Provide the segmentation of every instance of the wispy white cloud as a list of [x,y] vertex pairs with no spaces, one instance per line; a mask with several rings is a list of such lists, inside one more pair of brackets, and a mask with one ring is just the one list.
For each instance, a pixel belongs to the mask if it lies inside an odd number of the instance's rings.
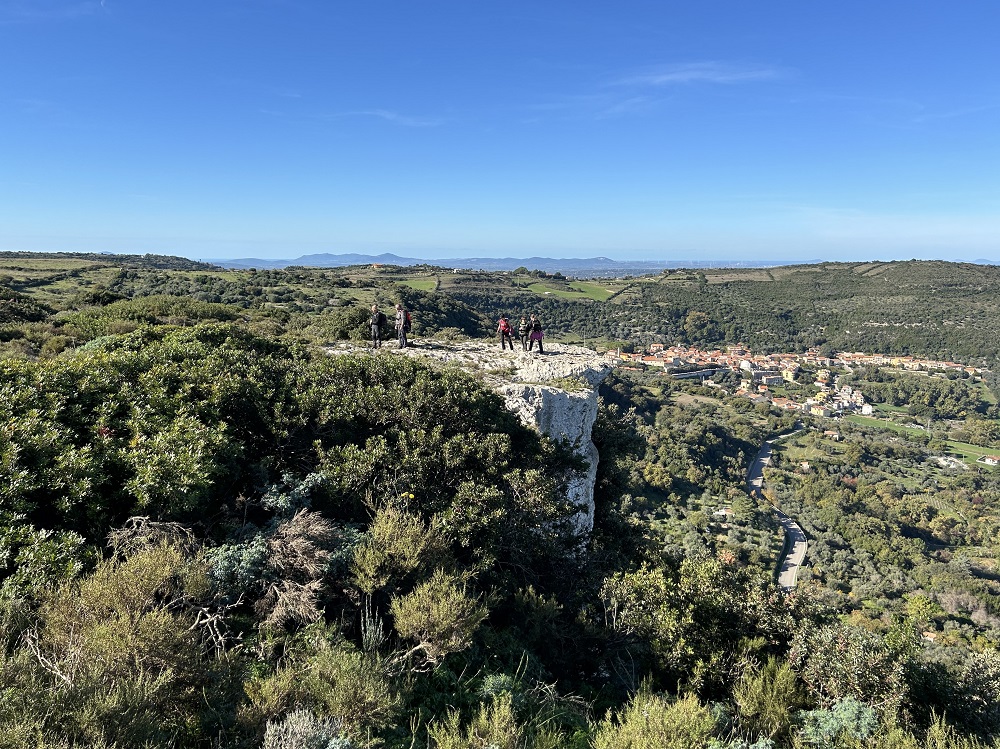
[[[421,117],[402,114],[393,110],[381,109],[373,109],[353,110],[330,113],[301,112],[293,113],[288,111],[269,108],[259,108],[258,113],[290,122],[304,123],[309,122],[327,122],[343,120],[353,118],[376,118],[392,124],[404,127],[425,128],[441,126],[447,122],[444,118],[426,117]],[[290,95],[286,98],[299,98],[294,95]]]
[[444,124],[445,120],[441,118],[425,117],[406,115],[392,110],[380,109],[367,109],[342,112],[331,115],[331,118],[366,117],[374,117],[398,125],[408,127],[435,127]]
[[632,114],[648,110],[654,106],[659,100],[653,97],[639,95],[641,96],[632,96],[609,103],[604,109],[598,112],[598,117],[610,118]]
[[[662,102],[662,98],[639,94],[604,93],[563,96],[532,106],[533,111],[560,115],[569,118],[612,118],[630,115],[650,110]],[[526,121],[537,121],[536,117]]]
[[771,66],[743,64],[715,61],[681,63],[647,68],[597,84],[595,92],[557,97],[531,108],[539,112],[561,113],[565,116],[601,119],[633,115],[649,112],[670,101],[673,95],[665,92],[681,86],[701,84],[733,85],[780,79],[791,75],[788,71]]
[[612,83],[617,86],[656,87],[704,83],[711,84],[737,84],[779,79],[787,76],[787,72],[772,66],[741,64],[717,61],[704,61],[666,65],[648,69],[619,79]]

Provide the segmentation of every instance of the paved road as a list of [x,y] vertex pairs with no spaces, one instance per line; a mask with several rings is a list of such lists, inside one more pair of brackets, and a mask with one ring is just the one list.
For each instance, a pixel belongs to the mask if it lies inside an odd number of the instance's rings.
[[790,549],[782,562],[782,566],[779,572],[778,583],[781,588],[787,592],[792,590],[796,587],[798,570],[804,561],[807,550],[807,538],[799,525],[793,520],[779,510],[775,509],[786,535],[786,548]]
[[[775,507],[774,509],[785,532],[785,547],[788,551],[784,558],[778,577],[778,584],[784,591],[791,591],[795,588],[798,570],[804,560],[807,550],[807,539],[800,526],[792,519]],[[769,465],[774,439],[764,443],[750,467],[747,476],[747,488],[750,493],[760,496],[763,485],[763,471],[765,466]],[[800,429],[783,436],[790,436],[803,430]]]

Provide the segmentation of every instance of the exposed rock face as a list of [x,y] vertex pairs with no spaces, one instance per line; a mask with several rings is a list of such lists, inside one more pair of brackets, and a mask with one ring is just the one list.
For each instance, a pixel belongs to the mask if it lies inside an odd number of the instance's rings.
[[594,515],[594,490],[598,461],[598,451],[592,440],[592,431],[598,408],[597,387],[611,371],[610,364],[593,351],[581,347],[547,343],[545,353],[500,350],[495,343],[472,342],[451,344],[421,341],[418,347],[403,349],[388,348],[384,351],[464,366],[482,373],[486,382],[504,398],[506,406],[526,424],[557,440],[566,440],[588,463],[588,469],[569,483],[569,498],[581,508],[577,518],[577,528],[587,534],[592,530]]
[[586,471],[570,481],[568,488],[569,499],[581,508],[576,518],[578,530],[589,534],[593,527],[594,511],[594,492],[599,454],[592,438],[592,430],[597,414],[598,405],[596,385],[580,391],[569,391],[561,388],[536,384],[506,384],[495,388],[503,397],[508,408],[516,413],[525,424],[533,426],[554,439],[567,441],[588,463]]

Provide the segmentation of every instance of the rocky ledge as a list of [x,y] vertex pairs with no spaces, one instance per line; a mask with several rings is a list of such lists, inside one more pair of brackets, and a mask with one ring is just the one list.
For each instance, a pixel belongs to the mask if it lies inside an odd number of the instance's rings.
[[580,507],[576,526],[582,533],[589,533],[593,527],[594,507],[594,490],[599,455],[591,437],[598,410],[597,387],[613,369],[606,360],[592,350],[576,346],[546,343],[545,353],[502,350],[494,343],[479,342],[447,343],[421,340],[417,346],[400,350],[388,342],[379,354],[403,355],[460,367],[478,373],[490,387],[503,397],[507,407],[525,423],[554,439],[566,441],[588,463],[588,468],[573,480],[568,487],[569,498]]

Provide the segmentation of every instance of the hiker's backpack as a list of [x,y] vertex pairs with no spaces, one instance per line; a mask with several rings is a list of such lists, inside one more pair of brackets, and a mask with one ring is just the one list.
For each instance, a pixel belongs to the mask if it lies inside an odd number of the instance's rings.
[[412,328],[412,321],[410,313],[408,311],[404,311],[404,323],[403,328],[404,332],[410,332]]
[[531,328],[532,332],[542,332],[542,327],[540,321],[536,320],[531,322]]
[[387,317],[383,312],[379,311],[378,314],[378,326],[381,328],[385,326],[387,322]]

